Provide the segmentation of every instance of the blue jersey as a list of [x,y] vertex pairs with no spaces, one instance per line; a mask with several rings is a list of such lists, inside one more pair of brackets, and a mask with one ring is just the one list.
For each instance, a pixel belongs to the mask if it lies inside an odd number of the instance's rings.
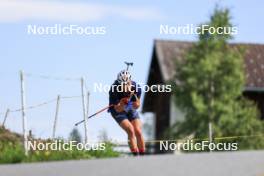
[[[109,92],[109,105],[117,105],[120,101],[121,99],[126,97],[130,97],[130,93],[128,92],[120,92],[117,87],[121,85],[117,82],[119,81],[115,81],[112,85]],[[132,81],[131,84],[131,91],[135,91],[134,92],[138,99],[139,98],[141,97],[141,88],[136,82]],[[110,107],[108,111],[109,112],[116,114],[117,113],[114,108],[115,107]],[[136,101],[136,97],[134,96],[132,96],[130,101]]]

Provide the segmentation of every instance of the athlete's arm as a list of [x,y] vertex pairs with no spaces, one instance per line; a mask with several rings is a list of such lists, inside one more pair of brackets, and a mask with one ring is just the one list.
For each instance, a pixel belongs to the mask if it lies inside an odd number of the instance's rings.
[[140,86],[138,85],[135,87],[137,88],[137,92],[134,92],[132,96],[133,102],[133,107],[134,109],[138,109],[139,108],[141,103],[140,104],[141,91],[142,91]]
[[114,105],[114,107],[115,111],[119,113],[123,111],[124,109],[124,105],[120,103],[116,104],[118,105]]
[[125,108],[125,107],[127,104],[129,100],[129,98],[122,98],[118,104],[114,106],[114,109],[118,112],[123,112]]
[[138,109],[140,106],[140,99],[136,96],[138,95],[134,95],[136,100],[136,101],[133,102],[133,107],[134,109]]

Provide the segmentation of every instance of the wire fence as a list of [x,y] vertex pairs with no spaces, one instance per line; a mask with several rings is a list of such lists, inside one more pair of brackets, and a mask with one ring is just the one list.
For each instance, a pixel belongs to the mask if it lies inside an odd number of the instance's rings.
[[[57,127],[57,121],[59,110],[61,100],[68,100],[80,98],[82,99],[82,104],[80,107],[84,113],[83,112],[83,116],[84,120],[87,117],[88,111],[85,110],[88,109],[86,101],[88,102],[89,94],[85,81],[84,77],[63,77],[47,75],[31,73],[22,71],[20,71],[20,81],[21,104],[21,108],[17,108],[11,109],[13,108],[7,108],[6,112],[0,112],[0,116],[4,116],[4,119],[2,123],[1,123],[4,127],[10,113],[12,113],[21,112],[22,116],[22,124],[24,136],[24,140],[27,141],[27,133],[28,131],[27,126],[27,122],[26,111],[35,109],[54,103],[56,103],[56,111],[55,116],[53,122],[53,133],[52,138],[55,138],[55,132]],[[40,103],[35,104],[28,106],[26,104],[25,99],[27,99],[25,93],[26,92],[25,87],[25,78],[29,78],[27,77],[34,77],[40,79],[52,80],[57,81],[63,81],[79,83],[80,89],[80,95],[64,96],[60,96],[59,92],[57,98],[52,99],[44,101]],[[87,129],[85,129],[85,138],[87,138]],[[30,80],[26,82],[30,84]],[[85,125],[87,122],[86,120]]]
[[[80,78],[64,77],[60,77],[48,75],[36,74],[34,73],[24,72],[24,75],[28,77],[35,77],[43,79],[53,80],[60,81],[78,81],[78,82],[82,79]],[[25,110],[38,108],[39,107],[55,102],[57,100],[56,98],[54,99],[45,101],[41,103],[34,105],[29,106],[25,108]],[[66,96],[60,97],[63,99],[67,99],[78,98],[83,97],[80,95],[76,95],[78,96]],[[9,112],[19,112],[23,110],[20,108],[12,110],[9,110]],[[0,112],[0,115],[3,115],[7,112]],[[85,82],[85,87],[87,91],[87,88],[86,84]]]
[[77,78],[65,77],[61,77],[46,75],[36,74],[25,72],[24,75],[28,77],[37,77],[43,79],[53,80],[62,81],[80,81],[81,78]]
[[[61,77],[47,75],[35,74],[27,72],[23,74],[28,77],[36,77],[42,79],[61,81],[81,82],[83,78]],[[263,138],[264,134],[254,134],[250,135],[234,135],[219,137],[215,137],[212,139],[216,141],[219,140],[229,140],[233,139],[250,138]],[[145,143],[148,144],[154,144],[167,141],[168,142],[177,142],[189,140],[194,141],[207,141],[211,139],[207,138],[195,138],[189,139],[185,138],[183,139],[171,139],[151,140],[146,140]],[[54,103],[58,101],[58,97],[53,99],[47,100],[33,105],[27,106],[23,109],[26,110],[30,110],[42,107],[52,103]],[[79,98],[83,98],[87,95],[82,94],[82,95],[62,96],[60,96],[60,99],[65,100],[75,99]],[[117,146],[123,147],[122,146],[128,147],[128,142],[130,141],[116,141],[112,140],[114,141],[108,141]],[[18,108],[14,109],[6,110],[9,112],[0,112],[0,115],[6,115],[6,117],[8,113],[11,113],[20,112],[24,110],[21,108]],[[84,84],[83,85],[86,90],[88,90],[85,81],[83,82]],[[87,109],[87,113],[86,116],[88,114],[88,110]]]
[[[52,103],[57,101],[57,98],[55,98],[50,100],[49,100],[33,105],[26,107],[25,106],[25,110],[35,109],[41,107]],[[83,97],[80,95],[76,95],[78,96],[62,96],[61,99],[74,99]],[[10,113],[15,112],[21,112],[22,110],[22,108],[16,108],[18,109],[9,110]],[[6,112],[0,112],[0,115],[2,115],[6,114]]]

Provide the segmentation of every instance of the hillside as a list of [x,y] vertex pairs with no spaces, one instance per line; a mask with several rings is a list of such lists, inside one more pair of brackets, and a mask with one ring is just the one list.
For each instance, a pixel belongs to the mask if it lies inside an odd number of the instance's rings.
[[0,142],[11,142],[15,143],[18,142],[22,142],[23,136],[20,134],[13,132],[12,132],[4,127],[2,126],[0,126]]

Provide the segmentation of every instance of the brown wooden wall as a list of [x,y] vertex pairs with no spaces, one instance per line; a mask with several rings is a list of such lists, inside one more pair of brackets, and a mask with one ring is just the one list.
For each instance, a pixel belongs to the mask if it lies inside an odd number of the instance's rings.
[[254,101],[254,103],[255,101],[261,114],[261,119],[264,120],[264,92],[251,91],[247,91],[243,93],[245,97],[247,97],[249,99]]

